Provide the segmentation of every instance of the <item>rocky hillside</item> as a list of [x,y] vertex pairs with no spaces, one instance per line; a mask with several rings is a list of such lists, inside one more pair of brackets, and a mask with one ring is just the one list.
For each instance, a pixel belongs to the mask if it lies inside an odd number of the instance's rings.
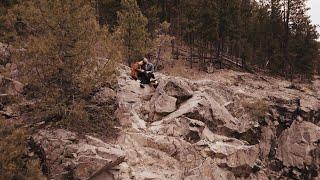
[[[42,170],[53,179],[143,179],[229,179],[276,179],[280,178],[307,179],[320,179],[320,79],[316,80],[313,85],[299,85],[293,86],[288,82],[278,79],[231,71],[226,71],[213,74],[214,78],[194,81],[177,77],[171,77],[161,74],[157,74],[160,83],[157,89],[149,87],[141,89],[138,83],[130,78],[128,68],[121,67],[118,81],[119,87],[116,93],[119,108],[116,113],[120,122],[118,138],[113,142],[106,142],[91,136],[80,136],[75,133],[60,129],[45,128],[37,132],[33,137],[33,146],[37,155],[42,158]],[[113,93],[111,89],[105,89],[96,95],[101,101],[108,100]]]

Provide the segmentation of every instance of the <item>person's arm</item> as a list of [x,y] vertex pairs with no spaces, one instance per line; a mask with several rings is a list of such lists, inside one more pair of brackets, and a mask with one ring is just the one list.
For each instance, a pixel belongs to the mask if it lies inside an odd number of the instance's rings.
[[144,70],[140,67],[140,68],[136,70],[139,72],[145,72],[145,70]]
[[137,71],[141,73],[146,71],[142,68],[142,65],[138,64],[138,66]]

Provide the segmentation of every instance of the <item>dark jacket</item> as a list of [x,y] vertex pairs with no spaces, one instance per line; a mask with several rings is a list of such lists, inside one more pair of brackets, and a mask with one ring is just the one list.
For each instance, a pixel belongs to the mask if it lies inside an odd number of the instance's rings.
[[146,66],[145,64],[143,68],[147,74],[152,73],[154,73],[154,65],[151,63],[147,63]]

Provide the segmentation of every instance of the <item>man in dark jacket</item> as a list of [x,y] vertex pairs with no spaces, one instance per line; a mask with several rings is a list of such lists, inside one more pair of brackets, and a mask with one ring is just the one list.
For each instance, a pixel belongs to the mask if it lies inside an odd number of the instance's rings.
[[155,79],[154,74],[154,65],[147,60],[147,58],[145,58],[143,59],[144,65],[142,67],[143,71],[144,70],[147,77],[150,82],[151,77],[152,78]]
[[139,73],[139,79],[140,79],[142,84],[150,84],[154,86],[156,88],[158,84],[159,83],[155,80],[154,71],[154,66],[153,64],[149,62],[147,58],[144,58],[143,60],[142,71],[143,69],[142,73]]

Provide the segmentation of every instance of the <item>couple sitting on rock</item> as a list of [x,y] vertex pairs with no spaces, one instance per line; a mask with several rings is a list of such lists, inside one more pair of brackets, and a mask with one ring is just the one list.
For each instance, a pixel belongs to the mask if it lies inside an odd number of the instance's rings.
[[139,61],[133,64],[131,68],[131,77],[134,79],[139,81],[140,83],[140,87],[143,88],[144,88],[144,84],[149,84],[153,86],[155,89],[158,85],[158,83],[155,78],[154,73],[154,66],[153,64],[149,62],[147,58],[145,58],[141,61]]

